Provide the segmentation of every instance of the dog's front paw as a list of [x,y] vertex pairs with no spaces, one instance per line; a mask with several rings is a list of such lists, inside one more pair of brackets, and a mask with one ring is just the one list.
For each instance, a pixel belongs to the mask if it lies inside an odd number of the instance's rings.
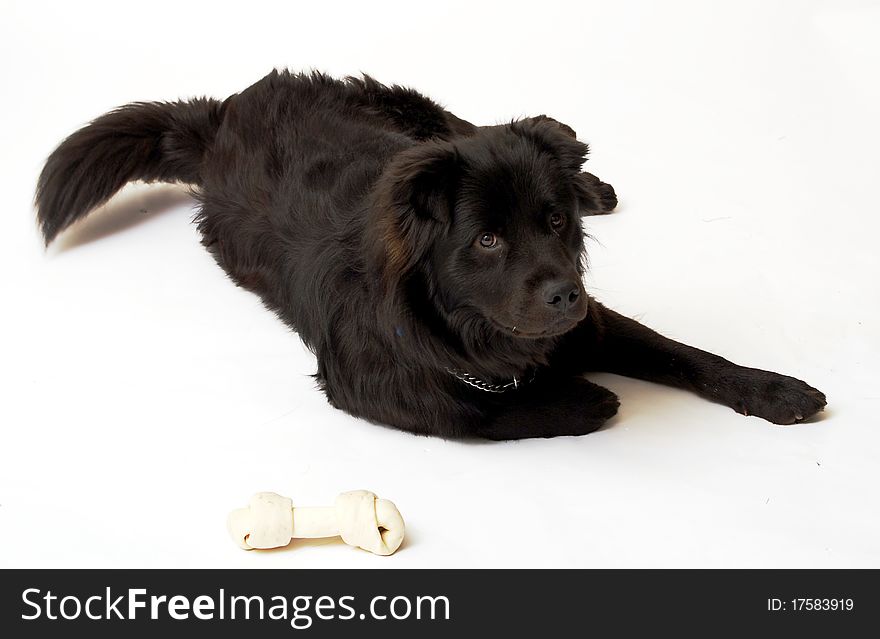
[[596,385],[588,391],[590,411],[586,414],[591,418],[603,423],[616,415],[620,406],[620,401],[617,395],[613,392],[601,386]]
[[809,418],[825,408],[827,399],[823,393],[798,379],[766,371],[753,370],[740,381],[741,396],[739,401],[734,403],[733,408],[741,414],[758,416],[775,424],[786,425],[797,423]]

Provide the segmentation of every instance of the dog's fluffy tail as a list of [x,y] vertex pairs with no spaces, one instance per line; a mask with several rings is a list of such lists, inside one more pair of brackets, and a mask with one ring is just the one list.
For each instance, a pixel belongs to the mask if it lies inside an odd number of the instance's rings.
[[200,98],[185,102],[161,103],[134,103],[121,107],[102,116],[70,136],[50,155],[39,178],[36,194],[37,217],[46,244],[50,243],[61,231],[105,202],[128,182],[138,180],[199,184],[204,153],[211,147],[223,116],[224,103],[212,99]]

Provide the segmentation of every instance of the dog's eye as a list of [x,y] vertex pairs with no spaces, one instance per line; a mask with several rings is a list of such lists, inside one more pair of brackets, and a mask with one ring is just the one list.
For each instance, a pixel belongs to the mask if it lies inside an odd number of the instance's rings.
[[565,216],[559,213],[554,213],[550,215],[549,222],[552,229],[557,230],[563,227],[565,223]]
[[495,234],[491,233],[483,233],[478,240],[480,246],[484,248],[490,249],[497,246],[498,240]]

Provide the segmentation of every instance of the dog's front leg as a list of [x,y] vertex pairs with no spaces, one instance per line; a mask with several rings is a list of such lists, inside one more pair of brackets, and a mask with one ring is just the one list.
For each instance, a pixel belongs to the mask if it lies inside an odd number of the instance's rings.
[[619,404],[617,396],[607,389],[577,376],[556,377],[551,371],[542,371],[534,381],[519,389],[488,398],[487,419],[479,428],[476,434],[487,439],[504,440],[530,438],[583,435],[595,431],[616,414]]
[[721,357],[672,340],[591,300],[589,316],[570,334],[574,343],[563,344],[568,352],[578,352],[577,357],[589,358],[589,365],[581,368],[605,371],[691,390],[703,397],[729,406],[741,414],[758,416],[777,424],[792,424],[813,416],[827,404],[824,394],[800,380],[772,372],[737,365]]

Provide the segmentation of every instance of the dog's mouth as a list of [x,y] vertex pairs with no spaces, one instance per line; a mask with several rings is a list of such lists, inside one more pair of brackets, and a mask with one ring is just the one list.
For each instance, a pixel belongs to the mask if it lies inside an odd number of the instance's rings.
[[537,330],[529,328],[522,328],[517,325],[508,325],[489,318],[494,327],[501,332],[518,338],[529,339],[537,339],[555,337],[566,333],[573,329],[577,324],[579,320],[575,320],[567,318],[561,318],[544,328]]

